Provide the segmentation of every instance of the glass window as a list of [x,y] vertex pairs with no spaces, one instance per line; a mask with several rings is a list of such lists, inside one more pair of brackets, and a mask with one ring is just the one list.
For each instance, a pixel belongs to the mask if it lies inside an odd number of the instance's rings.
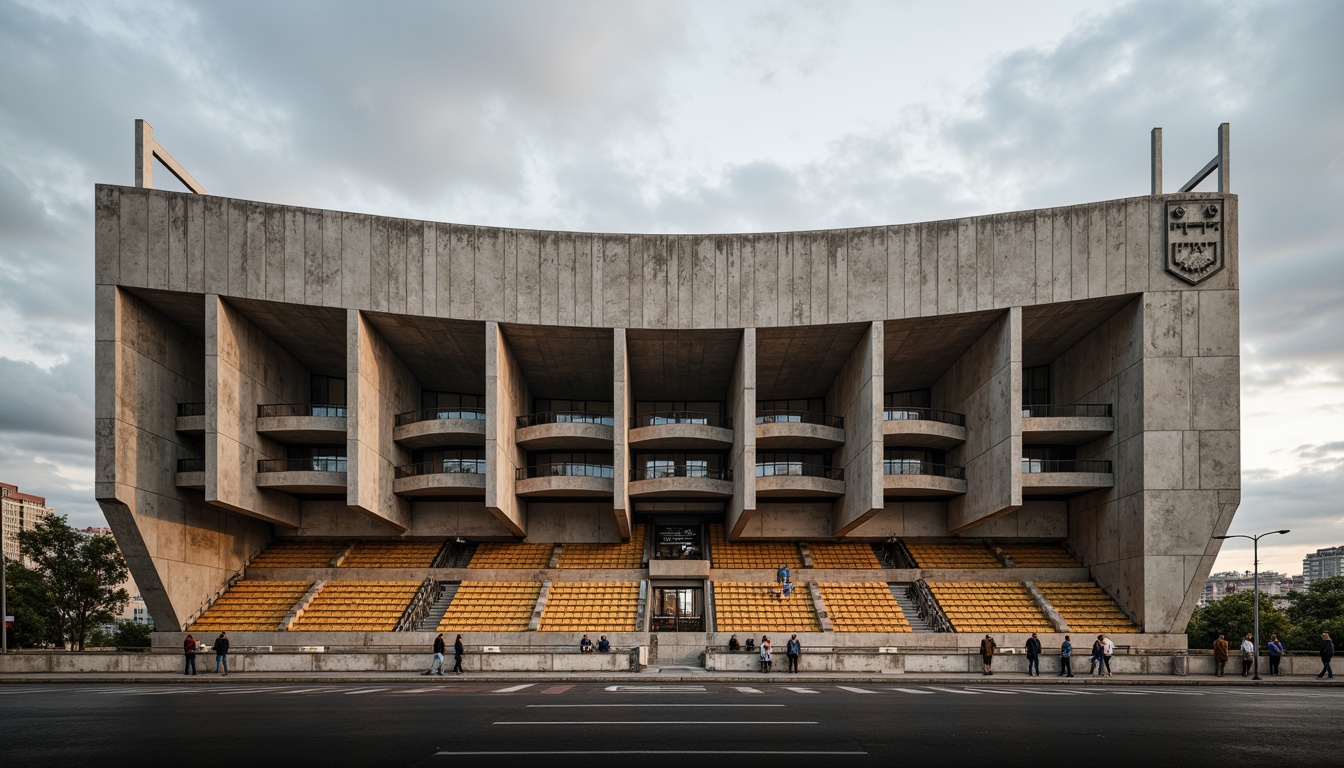
[[[337,405],[342,406],[347,404],[346,391],[346,382],[345,378],[340,378],[317,375],[311,375],[311,404]],[[316,416],[336,414],[315,413],[312,414]],[[338,415],[346,415],[342,413]]]
[[1050,365],[1023,368],[1023,382],[1022,391],[1023,405],[1043,405],[1051,403],[1050,384]]

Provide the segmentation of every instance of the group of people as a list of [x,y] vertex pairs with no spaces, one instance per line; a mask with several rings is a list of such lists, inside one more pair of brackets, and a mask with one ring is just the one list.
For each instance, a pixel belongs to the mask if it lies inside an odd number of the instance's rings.
[[[1328,632],[1322,632],[1319,652],[1323,670],[1315,677],[1333,679],[1332,661],[1334,654],[1334,644]],[[1246,677],[1252,673],[1255,664],[1256,650],[1253,634],[1247,632],[1240,645],[1239,652],[1242,663],[1241,676]],[[1281,661],[1285,653],[1284,645],[1275,634],[1271,634],[1267,647],[1270,676],[1281,676]],[[1215,676],[1221,677],[1225,676],[1225,669],[1230,657],[1230,646],[1224,635],[1220,634],[1213,644],[1213,652],[1215,663]]]
[[[1100,633],[1092,644],[1089,675],[1112,677],[1111,660],[1116,648],[1115,643],[1106,635]],[[1037,633],[1032,632],[1025,644],[1025,648],[1028,664],[1027,676],[1040,676],[1040,659],[1043,654],[1042,645]],[[992,666],[993,658],[997,651],[997,644],[990,634],[986,634],[980,645],[980,652],[982,659],[982,675],[993,675]],[[1065,635],[1059,653],[1061,664],[1059,676],[1074,678],[1071,661],[1074,648],[1070,635]]]
[[[435,675],[442,676],[445,659],[446,645],[443,633],[439,633],[433,642],[433,655],[430,667],[423,675]],[[454,666],[452,670],[454,674],[463,674],[462,661],[464,650],[462,635],[457,634],[454,644]]]
[[[772,672],[773,662],[773,647],[768,635],[763,635],[760,643],[757,647],[752,638],[748,638],[744,647],[735,634],[731,634],[728,643],[728,651],[737,652],[745,649],[747,652],[758,651],[760,667],[760,672],[767,673]],[[796,634],[792,634],[786,645],[786,655],[788,663],[788,672],[797,674],[801,651],[801,643]]]
[[610,652],[611,646],[605,635],[601,635],[596,645],[585,633],[580,640],[579,648],[581,653],[589,653],[595,651],[602,653]]
[[[211,648],[216,656],[215,674],[228,675],[228,662],[229,642],[226,632],[221,632]],[[196,670],[195,660],[198,653],[203,652],[203,644],[195,640],[193,635],[188,634],[183,643],[184,657],[184,675],[196,675]]]

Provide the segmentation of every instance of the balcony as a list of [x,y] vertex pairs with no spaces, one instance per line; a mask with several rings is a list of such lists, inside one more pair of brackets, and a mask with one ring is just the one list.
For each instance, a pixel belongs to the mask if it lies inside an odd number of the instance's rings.
[[629,494],[631,498],[654,498],[665,497],[688,498],[730,498],[733,492],[732,470],[721,468],[710,468],[697,463],[671,463],[655,462],[630,472]]
[[756,467],[756,497],[801,497],[834,498],[844,495],[844,469],[828,467],[818,464],[790,461],[759,462]]
[[480,496],[484,494],[486,474],[486,459],[444,459],[396,467],[393,489],[397,495],[409,497],[442,496]]
[[258,406],[257,432],[278,441],[295,444],[309,444],[342,443],[346,438],[346,420],[347,410],[345,405],[325,404],[266,404]]
[[611,450],[613,442],[614,419],[612,415],[577,411],[549,411],[518,417],[515,439],[518,445],[527,450],[604,449]]
[[205,421],[206,403],[202,402],[177,403],[176,423],[175,427],[176,431],[193,435],[199,438],[203,438],[205,427]]
[[1023,442],[1032,444],[1081,445],[1090,442],[1113,432],[1115,427],[1111,404],[1083,404],[1055,405],[1022,405],[1022,424]]
[[455,408],[424,409],[396,415],[393,436],[395,441],[405,447],[413,449],[430,448],[445,445],[485,445],[486,415],[484,408]]
[[632,418],[628,438],[630,445],[645,449],[706,449],[721,450],[731,446],[733,439],[731,418],[714,413],[687,411],[667,411],[642,414]]
[[205,487],[205,460],[201,458],[178,459],[176,465],[175,485],[180,488],[203,491]]
[[268,459],[258,460],[256,480],[257,487],[285,491],[290,493],[319,494],[345,493],[347,461],[345,457],[317,457],[293,459]]
[[964,468],[910,459],[884,459],[883,464],[884,496],[891,497],[933,499],[943,499],[965,494],[967,489]]
[[1067,496],[1112,487],[1114,483],[1112,462],[1105,460],[1051,460],[1023,458],[1021,468],[1022,493],[1026,495]]
[[885,409],[883,413],[883,433],[885,445],[918,448],[948,449],[964,443],[967,433],[964,414],[922,407],[896,407]]
[[765,410],[757,413],[755,420],[757,448],[765,450],[788,450],[829,449],[843,445],[845,438],[843,418],[824,414],[797,411]]
[[614,468],[610,465],[577,463],[573,462],[556,462],[517,469],[515,491],[520,496],[547,496],[554,497],[577,496],[612,496],[614,480]]

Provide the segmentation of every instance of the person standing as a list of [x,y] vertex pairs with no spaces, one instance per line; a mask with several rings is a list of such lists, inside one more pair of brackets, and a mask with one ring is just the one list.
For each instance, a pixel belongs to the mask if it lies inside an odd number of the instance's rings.
[[185,639],[183,645],[185,661],[184,675],[196,675],[196,667],[195,662],[198,649],[198,644],[192,635],[188,634]]
[[463,674],[462,661],[464,653],[464,646],[461,634],[457,634],[454,645],[454,655],[455,661],[453,671],[456,674]]
[[445,656],[446,645],[444,640],[443,633],[439,633],[433,642],[433,655],[430,668],[422,675],[443,675],[443,668]]
[[785,582],[789,581],[790,575],[790,570],[786,564],[781,564],[777,570],[777,583],[781,589],[781,595],[783,590],[783,586]]
[[1090,670],[1089,674],[1092,676],[1101,676],[1104,672],[1104,652],[1103,635],[1098,635],[1092,646],[1090,658]]
[[229,641],[225,632],[221,632],[219,636],[213,644],[213,650],[216,656],[216,664],[215,673],[218,674],[222,672],[223,676],[228,676],[228,661]]
[[1331,666],[1331,661],[1334,655],[1334,644],[1327,632],[1322,632],[1321,637],[1321,642],[1320,657],[1323,663],[1323,668],[1320,674],[1316,675],[1318,679],[1327,676],[1333,680],[1333,672]]
[[1071,657],[1073,649],[1070,636],[1066,635],[1062,644],[1060,652],[1061,664],[1060,676],[1065,676],[1071,678],[1074,676],[1071,670]]
[[797,674],[798,670],[799,659],[801,654],[801,644],[796,634],[793,634],[786,645],[786,653],[788,661],[788,672]]
[[1103,647],[1103,660],[1105,668],[1105,676],[1108,677],[1112,676],[1111,669],[1111,659],[1115,650],[1115,644],[1108,636],[1102,635],[1101,639]]
[[1245,677],[1249,676],[1253,665],[1256,648],[1253,642],[1253,634],[1247,633],[1244,637],[1240,647],[1240,653],[1242,664],[1242,671],[1241,676]]
[[772,663],[772,652],[771,643],[768,636],[763,635],[759,650],[759,656],[762,673],[769,673]]
[[1040,664],[1039,659],[1041,651],[1041,644],[1036,633],[1032,633],[1030,638],[1026,642],[1025,647],[1028,663],[1028,676],[1032,676],[1034,671],[1035,676],[1040,676]]
[[1213,652],[1215,663],[1215,675],[1219,677],[1224,676],[1225,667],[1229,658],[1229,648],[1224,636],[1220,634],[1213,644]]
[[985,637],[980,644],[980,651],[982,658],[983,675],[992,675],[991,666],[993,657],[997,646],[992,637],[987,633]]
[[1269,674],[1273,676],[1280,676],[1280,665],[1281,659],[1284,653],[1284,647],[1281,641],[1277,637],[1277,635],[1272,635],[1268,644]]

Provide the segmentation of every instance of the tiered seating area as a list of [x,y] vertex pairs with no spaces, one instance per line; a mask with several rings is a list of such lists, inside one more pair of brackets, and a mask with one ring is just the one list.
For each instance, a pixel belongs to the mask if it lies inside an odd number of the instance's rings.
[[1036,585],[1069,625],[1070,629],[1076,632],[1097,633],[1132,633],[1140,631],[1125,615],[1109,596],[1095,582],[1066,583],[1062,582],[1037,582]]
[[336,541],[298,541],[280,540],[274,542],[265,550],[252,560],[249,567],[258,568],[324,568],[347,546],[348,542]]
[[216,631],[274,631],[295,604],[312,586],[312,582],[290,581],[239,581],[232,586],[188,628],[193,632]]
[[605,632],[627,632],[636,630],[639,582],[552,582],[550,593],[538,627],[542,631]]
[[467,567],[478,569],[514,569],[547,568],[554,548],[553,544],[522,543],[487,543],[479,544]]
[[632,526],[630,541],[619,544],[563,544],[559,564],[559,568],[590,569],[616,568],[621,569],[639,569],[643,561],[645,527],[641,524]]
[[526,631],[539,596],[541,585],[535,582],[485,582],[463,581],[459,587],[438,627],[438,631],[449,632],[479,631],[486,632],[494,631],[503,632]]
[[849,569],[877,569],[881,566],[870,544],[848,543],[809,543],[814,568]]
[[429,568],[444,544],[440,539],[432,541],[363,541],[356,545],[340,564],[342,568]]
[[905,545],[920,568],[982,569],[1003,567],[992,551],[982,544],[943,544],[905,541]]
[[1054,544],[1004,544],[999,547],[1011,558],[1016,568],[1078,568],[1082,566],[1063,546]]
[[831,619],[837,632],[908,632],[913,631],[886,583],[871,582],[867,583],[819,583],[819,587],[828,615]]
[[959,632],[1054,632],[1055,628],[1038,607],[1021,582],[929,582],[928,586],[955,630]]
[[717,582],[713,583],[715,606],[716,630],[722,632],[794,632],[819,631],[820,627],[813,603],[804,584],[799,583],[791,597],[782,600],[771,595],[776,591],[773,583]]
[[802,565],[801,554],[796,544],[789,542],[727,542],[723,525],[710,525],[711,554],[713,568],[766,569],[773,571],[783,564],[797,571]]
[[291,628],[297,631],[392,631],[422,584],[415,581],[330,581],[325,584]]

